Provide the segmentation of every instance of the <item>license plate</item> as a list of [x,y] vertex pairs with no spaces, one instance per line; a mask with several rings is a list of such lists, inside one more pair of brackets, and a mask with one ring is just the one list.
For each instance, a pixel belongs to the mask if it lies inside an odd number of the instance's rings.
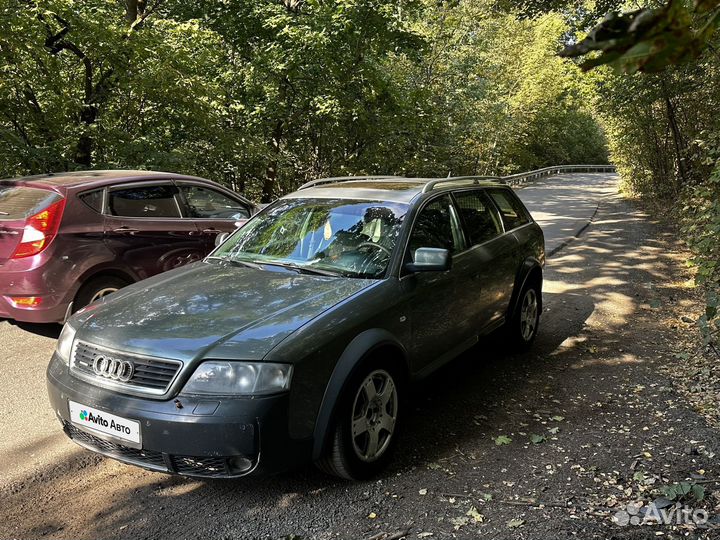
[[140,422],[125,418],[78,403],[69,400],[69,410],[72,423],[84,430],[98,433],[118,439],[124,442],[132,443],[127,446],[139,447],[141,442],[140,433]]

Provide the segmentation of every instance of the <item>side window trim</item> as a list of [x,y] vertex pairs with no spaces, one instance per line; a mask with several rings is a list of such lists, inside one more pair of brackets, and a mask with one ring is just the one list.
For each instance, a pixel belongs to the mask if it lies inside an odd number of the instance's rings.
[[[112,218],[120,218],[126,220],[179,220],[184,219],[181,203],[178,199],[179,191],[180,191],[172,180],[168,179],[148,182],[148,181],[124,184],[114,184],[105,188],[103,207],[103,215]],[[109,208],[110,200],[110,192],[136,188],[159,186],[165,185],[170,186],[178,191],[172,196],[179,215],[171,217],[163,217],[151,216],[147,217],[135,216],[118,216],[111,213]]]

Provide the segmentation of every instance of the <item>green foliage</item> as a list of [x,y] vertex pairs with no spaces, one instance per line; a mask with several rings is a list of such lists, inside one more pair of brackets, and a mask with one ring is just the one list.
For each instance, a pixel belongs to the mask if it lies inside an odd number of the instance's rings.
[[720,6],[716,0],[695,0],[692,11],[683,0],[669,0],[667,4],[657,8],[647,7],[623,14],[611,13],[580,42],[568,45],[560,54],[567,57],[579,57],[598,50],[600,54],[587,59],[582,64],[583,69],[588,70],[600,65],[609,64],[621,70],[631,73],[638,71],[659,72],[669,66],[696,59],[706,47],[720,21]]
[[680,483],[664,486],[661,490],[663,494],[667,499],[682,502],[701,502],[705,496],[705,491],[703,486],[686,482],[680,482]]
[[428,0],[222,0],[122,2],[51,0],[42,3],[0,0],[0,176],[89,168],[151,168],[208,176],[265,202],[316,176],[373,173],[425,175],[508,173],[553,164],[606,161],[605,140],[588,98],[591,89],[573,63],[553,55],[573,23],[554,13],[532,19],[510,5],[499,11],[494,0],[464,0],[440,3]]

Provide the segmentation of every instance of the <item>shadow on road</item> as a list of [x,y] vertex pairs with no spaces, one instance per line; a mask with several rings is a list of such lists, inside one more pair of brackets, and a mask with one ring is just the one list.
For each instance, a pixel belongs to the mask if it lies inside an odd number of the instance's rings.
[[62,325],[54,323],[49,323],[45,324],[21,322],[10,319],[0,319],[0,322],[6,321],[9,324],[17,327],[25,331],[37,335],[57,339],[62,329]]

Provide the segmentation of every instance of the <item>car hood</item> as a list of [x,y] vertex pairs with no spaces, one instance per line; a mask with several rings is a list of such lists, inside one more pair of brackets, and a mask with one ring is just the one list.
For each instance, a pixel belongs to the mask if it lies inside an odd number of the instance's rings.
[[77,339],[118,350],[186,361],[196,358],[232,358],[253,360],[260,359],[288,335],[329,308],[376,282],[372,280],[307,275],[283,270],[263,270],[217,263],[197,263],[133,285],[108,297],[106,301],[92,306],[76,318],[80,325]]

